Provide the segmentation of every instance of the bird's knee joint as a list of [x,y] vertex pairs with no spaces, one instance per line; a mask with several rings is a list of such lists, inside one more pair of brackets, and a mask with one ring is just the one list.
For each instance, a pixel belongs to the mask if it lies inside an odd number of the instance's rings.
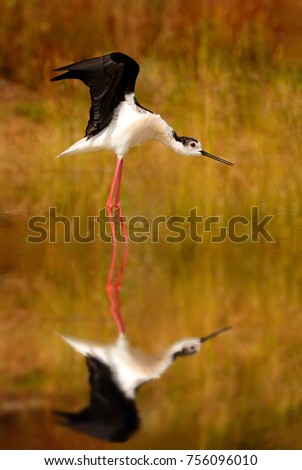
[[113,206],[111,202],[109,201],[107,201],[106,205],[106,209],[107,207],[108,212],[112,212]]

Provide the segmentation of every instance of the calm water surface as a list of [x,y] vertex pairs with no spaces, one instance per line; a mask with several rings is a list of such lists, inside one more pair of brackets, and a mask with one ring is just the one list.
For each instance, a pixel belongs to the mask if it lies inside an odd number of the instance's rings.
[[[131,343],[143,351],[153,353],[186,336],[201,336],[226,326],[233,326],[231,331],[205,344],[200,354],[178,359],[159,380],[148,383],[138,392],[137,401],[141,419],[141,428],[127,443],[119,444],[98,440],[58,425],[53,418],[52,409],[78,410],[86,404],[89,392],[87,372],[83,358],[59,338],[57,332],[102,342],[113,341],[117,334],[105,288],[112,255],[112,245],[97,241],[91,244],[59,243],[30,244],[25,241],[28,234],[27,219],[3,215],[1,239],[1,382],[0,433],[1,449],[78,449],[123,448],[127,449],[278,448],[301,448],[302,407],[300,378],[302,361],[301,338],[302,317],[301,312],[302,273],[299,244],[287,236],[276,243],[244,243],[198,244],[187,241],[181,244],[156,243],[131,244],[121,290],[121,311]],[[119,251],[120,259],[124,251],[121,244]]]

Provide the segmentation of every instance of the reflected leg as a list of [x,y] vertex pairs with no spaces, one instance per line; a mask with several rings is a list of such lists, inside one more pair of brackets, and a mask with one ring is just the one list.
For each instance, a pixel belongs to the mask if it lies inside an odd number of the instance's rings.
[[115,243],[113,250],[111,262],[107,281],[106,288],[108,296],[110,303],[110,309],[113,317],[118,329],[119,333],[124,334],[125,330],[125,326],[122,319],[120,312],[120,287],[123,273],[127,257],[124,263],[125,256],[123,259],[120,269],[118,277],[116,282],[114,282],[114,278],[117,256],[117,246]]

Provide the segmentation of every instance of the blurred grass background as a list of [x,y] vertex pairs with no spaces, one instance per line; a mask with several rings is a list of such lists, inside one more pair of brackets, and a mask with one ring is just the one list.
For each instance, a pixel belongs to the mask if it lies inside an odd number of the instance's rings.
[[[297,209],[301,204],[301,172],[297,171],[298,153],[301,143],[300,121],[301,107],[301,60],[297,52],[298,12],[298,3],[267,0],[213,2],[205,0],[160,2],[156,1],[94,1],[42,2],[30,0],[24,3],[12,0],[2,2],[2,21],[0,27],[0,70],[2,83],[1,110],[1,186],[6,189],[0,196],[0,202],[8,211],[11,203],[19,213],[43,210],[51,204],[68,211],[83,210],[95,214],[106,197],[113,168],[113,156],[92,154],[55,162],[52,158],[82,136],[88,119],[89,97],[87,88],[80,83],[51,84],[52,69],[64,64],[120,49],[137,59],[141,66],[137,87],[137,97],[145,106],[158,112],[181,134],[194,136],[200,139],[207,150],[234,161],[237,165],[231,171],[211,162],[177,157],[158,143],[145,144],[142,148],[133,150],[126,160],[123,201],[129,216],[140,213],[152,217],[158,214],[159,207],[167,213],[186,212],[198,202],[204,214],[246,213],[252,205],[261,205],[267,211],[289,217],[297,215]],[[162,192],[157,189],[163,185],[167,188]],[[8,186],[4,182],[8,180],[14,183]]]
[[[134,343],[152,352],[185,335],[203,334],[232,323],[234,331],[207,346],[202,355],[175,363],[159,387],[151,383],[138,395],[143,417],[143,432],[123,447],[127,448],[301,448],[301,329],[302,272],[301,261],[301,104],[301,13],[298,1],[260,0],[248,1],[230,0],[220,1],[75,0],[50,2],[2,0],[1,7],[0,42],[1,123],[0,172],[1,266],[2,270],[0,344],[1,399],[6,403],[33,397],[46,402],[46,407],[77,407],[87,394],[85,366],[52,332],[57,331],[93,339],[111,339],[113,327],[104,290],[112,246],[68,244],[28,245],[27,220],[34,215],[47,215],[50,206],[62,215],[96,215],[106,202],[116,157],[107,152],[54,160],[55,156],[82,136],[88,119],[89,90],[80,83],[50,84],[53,68],[78,60],[120,50],[135,58],[141,65],[136,94],[140,104],[161,114],[178,133],[199,138],[206,150],[236,162],[230,169],[211,161],[179,157],[158,143],[147,143],[126,155],[122,192],[123,213],[129,217],[140,214],[151,219],[158,215],[186,215],[194,206],[202,216],[218,215],[226,219],[237,214],[249,217],[252,204],[260,207],[260,213],[276,215],[269,229],[276,243],[242,244],[194,244],[187,240],[182,245],[148,244],[132,247],[122,292],[124,316]],[[2,448],[74,447],[96,448],[109,445],[73,435],[60,428],[52,429],[50,415],[44,419],[25,410],[21,415],[2,417]]]

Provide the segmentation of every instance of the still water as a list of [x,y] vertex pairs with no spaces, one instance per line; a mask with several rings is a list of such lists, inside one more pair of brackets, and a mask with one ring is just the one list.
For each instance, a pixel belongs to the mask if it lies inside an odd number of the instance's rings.
[[[1,221],[1,369],[0,444],[2,449],[177,449],[229,448],[248,449],[301,448],[302,407],[300,378],[302,357],[301,342],[302,318],[301,314],[302,268],[297,261],[301,254],[299,244],[290,242],[288,238],[270,244],[262,240],[258,243],[195,243],[189,240],[179,243],[167,243],[161,239],[156,243],[130,244],[126,263],[124,244],[120,243],[114,261],[112,244],[97,240],[91,243],[63,242],[28,243],[28,218],[3,214]],[[114,315],[120,315],[130,344],[141,352],[152,355],[187,337],[200,337],[230,325],[232,329],[204,344],[199,353],[177,358],[158,380],[152,380],[138,389],[135,402],[140,418],[140,427],[126,442],[118,443],[95,438],[60,424],[52,413],[53,409],[76,412],[87,406],[89,399],[88,371],[83,357],[65,342],[59,335],[66,335],[104,344],[116,341],[118,333]],[[110,273],[120,280],[120,291],[106,289]]]

